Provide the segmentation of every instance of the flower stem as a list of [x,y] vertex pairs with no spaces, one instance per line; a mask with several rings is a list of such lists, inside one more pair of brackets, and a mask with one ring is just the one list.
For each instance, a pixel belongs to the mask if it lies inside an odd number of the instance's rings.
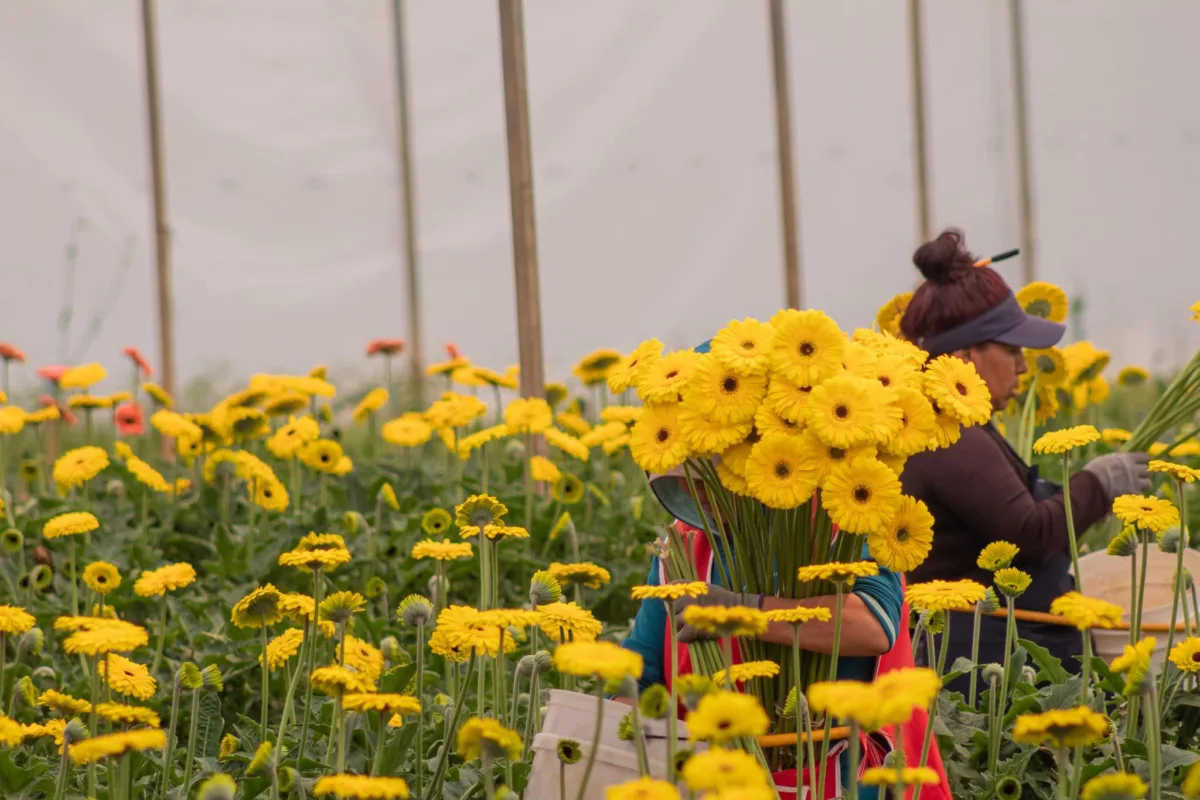
[[1161,760],[1162,754],[1161,729],[1154,680],[1147,680],[1147,695],[1145,706],[1145,718],[1147,754],[1150,782],[1150,800],[1161,800]]
[[970,678],[968,701],[973,708],[977,708],[978,698],[976,693],[978,672],[978,660],[982,610],[982,603],[976,603],[974,613],[973,632],[971,654],[971,660],[972,664]]
[[341,774],[345,772],[346,732],[346,724],[342,707],[342,695],[340,691],[335,700],[335,717],[338,731],[337,750],[336,774]]
[[[1180,523],[1180,535],[1176,546],[1177,556],[1177,561],[1174,579],[1174,588],[1172,604],[1172,609],[1166,647],[1166,653],[1171,651],[1174,641],[1176,624],[1179,605],[1185,605],[1183,571],[1184,552],[1188,545],[1186,488],[1182,479],[1177,479],[1176,483],[1177,495],[1179,499]],[[1159,691],[1159,697],[1165,696],[1168,670],[1164,668],[1161,672],[1161,683]]]
[[[416,682],[416,696],[420,702],[424,704],[423,681],[425,650],[424,621],[419,621],[417,625],[417,659]],[[417,795],[421,797],[422,791],[424,764],[424,707],[417,712],[418,720],[416,767],[416,779]]]
[[[450,743],[457,729],[458,721],[465,706],[465,687],[469,685],[472,672],[475,668],[476,656],[472,653],[468,660],[468,664],[464,678],[463,684],[464,689],[459,696],[455,698],[455,705],[453,713],[445,730],[443,741],[437,764],[431,779],[431,790],[426,796],[430,798],[440,798],[450,751],[451,747]],[[601,693],[601,703],[604,695]]]
[[1007,613],[1005,648],[1003,669],[1000,681],[1000,691],[996,699],[996,716],[989,728],[989,771],[994,773],[998,762],[1002,731],[1001,730],[1005,713],[1008,684],[1009,663],[1011,659],[1015,632],[1014,599],[1006,596]]
[[174,761],[174,754],[176,738],[175,734],[178,715],[181,688],[178,680],[172,680],[173,687],[171,707],[167,732],[167,740],[163,760],[163,771],[159,795],[160,800],[165,800],[168,788],[173,771]]
[[645,731],[641,722],[639,703],[636,684],[634,684],[634,693],[631,706],[631,718],[634,731],[634,738],[640,773],[646,777],[650,777],[650,768],[645,737]]
[[1093,656],[1093,648],[1091,630],[1082,630],[1083,646],[1083,659],[1081,675],[1082,680],[1080,705],[1090,707],[1091,695],[1091,663]]
[[315,663],[315,655],[319,645],[317,639],[319,631],[319,607],[322,600],[323,590],[323,574],[322,570],[315,570],[314,575],[314,611],[312,623],[313,629],[312,644],[308,651],[308,662],[303,668],[306,684],[301,737],[297,754],[297,764],[302,759],[305,751],[311,711],[312,693],[312,684],[309,678]]
[[[828,677],[828,681],[836,681],[841,635],[842,614],[844,598],[844,585],[842,581],[836,581],[836,598],[834,614],[834,627],[833,640]],[[820,798],[824,796],[832,719],[831,714],[825,713],[820,763],[820,770],[815,797]]]
[[673,607],[671,602],[664,600],[668,622],[667,626],[669,645],[668,651],[669,671],[669,699],[667,720],[667,768],[669,772],[668,780],[674,785],[675,779],[673,772],[675,768],[675,758],[677,750],[678,722],[678,645],[674,622]]
[[1069,453],[1063,453],[1063,489],[1064,505],[1076,590],[1082,593],[1083,591],[1081,574],[1079,564],[1078,548],[1072,510],[1070,492]]
[[[89,721],[89,731],[91,736],[98,736],[97,723],[97,706],[100,701],[99,690],[99,680],[98,659],[94,658],[87,662],[90,672],[90,695],[89,699],[92,705]],[[96,763],[93,759],[88,766],[88,791],[90,797],[97,797],[96,782]]]
[[78,591],[78,578],[76,566],[76,553],[75,536],[69,536],[69,561],[71,573],[71,586],[72,612],[74,616],[79,616]]
[[483,775],[486,791],[486,797],[490,800],[495,797],[496,791],[493,773],[491,757],[487,747],[484,747],[482,751],[483,771]]
[[1061,746],[1056,749],[1056,760],[1058,768],[1057,795],[1060,800],[1070,800],[1071,796],[1069,786],[1070,782],[1069,777],[1069,767],[1068,750],[1065,746]]
[[191,716],[189,726],[189,736],[185,760],[184,780],[182,786],[182,795],[186,797],[188,793],[192,774],[196,740],[198,727],[199,705],[200,690],[192,690]]
[[[375,751],[370,772],[370,777],[377,777],[381,766],[386,729],[386,712],[380,711],[377,732]],[[420,754],[418,751],[416,762],[420,763]],[[420,796],[419,788],[416,795]]]
[[150,672],[152,675],[156,674],[161,662],[165,643],[168,609],[167,594],[164,592],[161,605],[159,625],[159,635],[154,658]]
[[[846,788],[846,794],[847,800],[858,800],[858,776],[860,756],[860,743],[857,723],[851,720],[849,740],[849,773]],[[916,790],[919,794],[920,786],[919,783]]]
[[1135,629],[1133,633],[1135,642],[1141,639],[1141,633],[1142,619],[1145,601],[1145,588],[1147,577],[1148,554],[1149,544],[1149,536],[1143,533],[1142,554],[1142,560],[1141,569],[1138,587],[1138,597],[1136,617],[1134,624]]
[[604,683],[598,679],[596,689],[597,702],[596,717],[591,744],[584,771],[577,795],[576,800],[584,800],[587,796],[587,787],[600,745],[605,700],[604,695]]
[[314,645],[310,642],[313,631],[310,623],[306,620],[300,651],[297,658],[296,669],[289,677],[287,691],[279,729],[275,740],[277,747],[281,746],[289,723],[289,718],[292,714],[294,696],[301,674],[303,674],[309,648]]
[[[926,766],[933,738],[933,729],[939,706],[937,697],[935,697],[932,706],[928,711],[928,718],[922,746],[920,761],[918,766],[922,767]],[[950,612],[944,612],[943,629],[941,635],[941,643],[937,659],[937,671],[939,679],[944,675],[945,663],[947,658],[950,628]],[[919,800],[922,788],[922,784],[918,782],[914,789],[913,800]]]
[[54,800],[64,800],[71,763],[69,757],[69,747],[64,743],[60,759],[59,772],[56,781]]
[[260,735],[263,741],[268,741],[269,691],[269,667],[267,658],[268,636],[265,616],[260,627],[261,632],[262,662],[261,666],[262,682],[261,712]]

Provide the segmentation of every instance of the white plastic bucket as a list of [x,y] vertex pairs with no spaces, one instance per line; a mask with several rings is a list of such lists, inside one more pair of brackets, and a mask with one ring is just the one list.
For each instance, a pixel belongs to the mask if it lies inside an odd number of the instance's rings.
[[[575,798],[582,780],[587,758],[592,747],[598,700],[592,695],[551,689],[541,732],[535,736],[532,747],[534,756],[526,797],[553,800],[560,797],[560,774],[565,775],[566,797]],[[606,787],[639,778],[640,774],[635,743],[622,741],[616,736],[620,720],[630,712],[630,706],[606,699],[601,724],[601,736],[585,800],[604,800]],[[668,774],[665,720],[642,720],[647,733],[647,746],[651,775],[664,780]],[[584,757],[578,763],[566,766],[563,772],[556,752],[558,744],[563,738],[579,741]],[[688,747],[686,725],[680,720],[677,733],[680,749]]]
[[[1130,622],[1132,579],[1130,558],[1113,556],[1101,551],[1080,557],[1081,582],[1086,595],[1114,603],[1125,610],[1125,621]],[[1142,621],[1169,624],[1173,599],[1172,584],[1177,562],[1177,554],[1164,553],[1152,544],[1148,551],[1147,574]],[[1121,654],[1125,645],[1129,644],[1129,633],[1124,630],[1097,630],[1092,631],[1096,654],[1108,661]],[[1200,553],[1187,548],[1184,553],[1184,565],[1196,578],[1200,578]],[[1155,633],[1157,641],[1152,661],[1158,666],[1165,661],[1167,634]],[[1138,548],[1138,571],[1140,580],[1142,550]],[[1181,612],[1175,622],[1182,623],[1183,617]],[[1177,633],[1176,641],[1182,637]]]

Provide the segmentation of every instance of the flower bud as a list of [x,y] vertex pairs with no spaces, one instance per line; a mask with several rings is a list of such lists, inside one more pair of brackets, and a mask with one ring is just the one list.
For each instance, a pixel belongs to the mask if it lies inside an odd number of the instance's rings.
[[535,666],[539,675],[549,673],[553,667],[553,660],[551,654],[545,650],[540,650],[535,655]]
[[380,648],[383,653],[385,658],[390,664],[395,665],[400,664],[402,657],[402,649],[399,642],[395,636],[385,636],[380,643]]
[[1173,554],[1178,551],[1181,535],[1179,529],[1173,528],[1168,530],[1163,531],[1158,534],[1157,543],[1161,552]]
[[531,580],[530,591],[530,601],[534,606],[551,604],[560,601],[562,594],[561,583],[547,570],[540,570],[535,572]]
[[796,687],[794,686],[789,689],[781,714],[782,718],[792,718],[797,716],[797,701],[798,695]]
[[1021,780],[1011,775],[1006,775],[998,778],[995,788],[995,794],[996,800],[1020,800],[1023,792]]
[[535,657],[532,655],[525,655],[518,660],[516,667],[516,675],[519,677],[525,677],[532,674],[536,666]]
[[346,532],[350,535],[356,535],[362,530],[366,523],[362,515],[358,512],[350,510],[344,513],[343,518],[343,522]]
[[204,688],[213,691],[219,692],[223,690],[223,678],[219,668],[215,665],[209,665],[201,670],[202,680]]
[[426,597],[418,594],[411,594],[402,600],[397,609],[397,615],[404,627],[416,628],[420,626],[428,626],[434,622],[435,616],[433,605]]
[[985,591],[984,599],[978,603],[981,613],[992,613],[1000,609],[1000,604],[998,596],[993,587],[988,587]]
[[194,662],[186,661],[181,664],[176,673],[176,683],[180,688],[194,691],[202,688],[204,681],[200,670]]
[[564,764],[571,765],[579,762],[583,755],[582,747],[579,741],[572,739],[562,739],[557,743],[556,752],[559,760]]
[[270,770],[274,769],[273,745],[271,741],[263,741],[258,747],[254,756],[246,767],[245,772],[246,776],[254,776],[266,770]]
[[35,627],[24,633],[19,640],[18,649],[17,660],[20,661],[26,653],[36,657],[41,654],[44,643],[44,632],[39,628]]
[[521,437],[511,437],[506,441],[503,456],[504,461],[509,465],[515,465],[523,463],[525,459],[525,446]]
[[39,591],[44,591],[48,589],[52,582],[54,573],[50,566],[43,564],[36,564],[29,574],[32,586]]
[[223,774],[216,774],[201,783],[197,793],[197,800],[235,800],[237,785],[231,776]]
[[639,698],[639,709],[644,716],[649,719],[659,719],[665,717],[669,709],[670,701],[670,695],[662,684],[654,684],[646,689]]
[[634,740],[635,732],[632,710],[622,717],[618,725],[617,734],[619,740],[628,742]]
[[85,723],[80,718],[76,717],[70,720],[65,726],[63,736],[64,740],[64,744],[68,745],[90,737],[90,733]]
[[279,791],[282,797],[287,797],[298,776],[297,771],[291,767],[280,767],[277,772],[277,779]]
[[387,589],[387,584],[380,576],[374,576],[368,580],[365,589],[365,594],[368,599],[376,599],[385,593]]
[[15,528],[9,528],[0,533],[0,548],[5,552],[10,554],[19,552],[22,548],[24,543],[24,537],[22,532]]
[[683,770],[687,763],[695,754],[694,750],[687,748],[682,748],[675,753],[674,770],[677,779],[681,779]]
[[222,762],[226,760],[236,753],[240,745],[240,739],[233,734],[227,734],[220,740],[219,758]]
[[1031,666],[1026,665],[1021,668],[1021,679],[1023,682],[1032,686],[1036,684],[1037,672]]
[[120,499],[124,497],[126,493],[126,487],[123,481],[118,479],[114,479],[107,482],[105,486],[105,494],[109,497],[116,499]]
[[15,696],[19,698],[26,707],[31,709],[37,707],[37,691],[32,679],[28,676],[23,676],[17,681],[14,692]]
[[981,673],[984,680],[989,682],[994,680],[998,682],[1002,679],[1004,671],[1003,667],[998,664],[992,663],[984,666]]

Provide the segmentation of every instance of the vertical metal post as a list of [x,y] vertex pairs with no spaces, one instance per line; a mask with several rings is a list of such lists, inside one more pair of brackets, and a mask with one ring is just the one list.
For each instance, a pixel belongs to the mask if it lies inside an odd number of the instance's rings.
[[397,140],[401,195],[408,320],[408,342],[410,350],[411,388],[417,408],[424,405],[425,375],[423,365],[423,348],[417,239],[418,235],[415,217],[415,197],[411,147],[410,113],[406,49],[404,0],[392,0],[393,43],[395,55],[397,102]]
[[803,303],[803,290],[799,246],[798,220],[793,157],[785,11],[782,0],[769,0],[770,24],[778,156],[779,160],[780,206],[783,240],[786,303],[789,308],[801,308]]
[[498,0],[506,120],[513,249],[514,255],[521,394],[528,397],[544,395],[544,372],[541,327],[531,148],[522,0]]
[[1016,135],[1016,151],[1018,166],[1018,182],[1021,261],[1023,282],[1027,284],[1036,279],[1036,253],[1034,243],[1034,223],[1028,131],[1027,102],[1025,80],[1025,62],[1021,0],[1009,0]]
[[916,178],[919,233],[923,242],[932,238],[930,206],[928,182],[928,168],[925,117],[922,32],[920,0],[909,0],[909,20],[912,96],[912,109],[916,163]]
[[177,391],[174,354],[173,317],[170,265],[170,233],[167,221],[160,108],[154,0],[142,0],[141,7],[143,34],[151,179],[154,222],[158,318],[160,339],[159,356],[163,386],[170,394]]

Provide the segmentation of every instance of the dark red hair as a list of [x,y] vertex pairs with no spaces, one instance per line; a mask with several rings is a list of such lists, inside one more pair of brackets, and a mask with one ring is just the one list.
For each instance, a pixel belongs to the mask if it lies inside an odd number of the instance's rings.
[[912,260],[926,280],[916,289],[900,323],[901,333],[912,342],[942,333],[978,316],[1002,302],[1011,292],[1002,277],[988,266],[976,267],[977,258],[965,249],[963,233],[953,228],[944,231],[935,239],[920,246],[915,252]]

